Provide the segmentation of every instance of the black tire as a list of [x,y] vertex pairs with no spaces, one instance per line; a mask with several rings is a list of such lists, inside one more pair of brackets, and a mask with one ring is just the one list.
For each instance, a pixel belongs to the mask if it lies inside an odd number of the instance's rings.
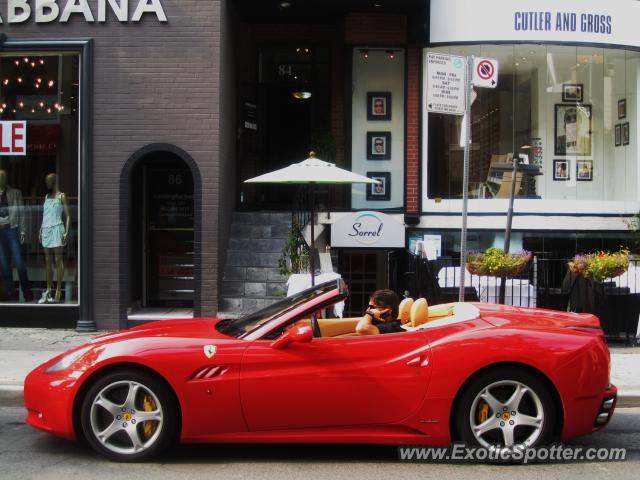
[[[536,447],[550,443],[553,439],[556,423],[558,417],[554,400],[547,384],[534,374],[522,369],[512,368],[501,368],[481,374],[467,385],[458,400],[453,422],[460,440],[470,446],[486,446],[477,438],[472,429],[471,415],[478,415],[478,405],[473,406],[476,399],[488,386],[496,385],[490,390],[497,395],[502,387],[506,398],[510,396],[508,383],[501,387],[500,382],[516,382],[530,389],[540,401],[536,402],[535,397],[528,393],[524,394],[520,407],[524,412],[517,412],[524,421],[524,415],[536,412],[541,408],[543,421],[539,427],[520,426],[516,424],[513,428],[515,444],[523,443],[527,438],[526,447]],[[518,416],[505,415],[508,419],[498,418],[498,413],[489,408],[489,413],[485,419],[497,422],[497,428],[490,430],[481,436],[482,440],[490,445],[505,446],[505,435],[503,430],[508,428],[509,421],[514,421]],[[475,417],[478,424],[482,424],[483,418]],[[496,437],[497,441],[491,442],[492,437]],[[500,422],[507,425],[503,427]],[[502,445],[499,439],[502,438]]]
[[[123,462],[145,461],[156,456],[165,450],[175,441],[179,422],[177,405],[174,394],[163,382],[153,375],[140,371],[129,369],[110,373],[100,378],[89,388],[82,402],[80,415],[82,431],[86,440],[94,450],[112,460]],[[93,406],[101,392],[110,401],[109,408],[120,404],[124,395],[126,405],[128,392],[135,390],[139,392],[132,395],[136,410],[132,415],[130,410],[125,412],[116,419],[116,415],[99,406]],[[92,418],[99,431],[105,431],[99,424],[108,425],[112,424],[118,431],[101,441],[93,430]],[[161,421],[136,421],[136,415],[160,412]],[[148,446],[142,446],[140,450],[134,451],[134,444],[131,435],[137,435],[138,440],[147,440]],[[145,412],[144,402],[153,404],[152,412]],[[120,422],[122,422],[128,429],[120,428]],[[144,438],[150,430],[150,438]],[[126,452],[113,450],[133,450]],[[127,449],[127,441],[131,446]]]

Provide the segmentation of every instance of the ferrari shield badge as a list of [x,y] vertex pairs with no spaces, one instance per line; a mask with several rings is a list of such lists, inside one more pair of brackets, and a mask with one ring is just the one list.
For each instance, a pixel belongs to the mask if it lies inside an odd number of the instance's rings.
[[209,359],[213,357],[217,351],[217,347],[214,345],[205,345],[203,348],[205,356]]

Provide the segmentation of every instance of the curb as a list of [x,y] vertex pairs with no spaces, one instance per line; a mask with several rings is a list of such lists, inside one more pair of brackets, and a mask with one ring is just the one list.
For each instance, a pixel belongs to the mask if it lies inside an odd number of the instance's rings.
[[23,385],[0,385],[0,407],[21,407],[24,405],[23,390]]
[[[0,385],[0,407],[22,407],[24,404],[23,385]],[[635,391],[619,394],[617,399],[616,406],[618,408],[636,408],[640,407],[640,391]]]

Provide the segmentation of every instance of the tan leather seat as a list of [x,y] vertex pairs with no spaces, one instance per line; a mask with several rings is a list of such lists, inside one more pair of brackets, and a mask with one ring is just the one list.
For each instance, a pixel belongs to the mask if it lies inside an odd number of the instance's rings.
[[420,298],[414,302],[411,308],[410,317],[411,326],[414,328],[425,323],[429,320],[429,310],[428,303],[425,298]]
[[411,321],[411,310],[415,300],[409,297],[402,300],[399,305],[398,320],[400,320],[401,324],[405,324]]

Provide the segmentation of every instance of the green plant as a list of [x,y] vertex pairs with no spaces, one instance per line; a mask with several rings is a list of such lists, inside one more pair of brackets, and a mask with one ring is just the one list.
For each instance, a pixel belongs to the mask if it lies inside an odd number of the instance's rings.
[[295,273],[301,273],[303,266],[303,260],[305,256],[308,257],[309,250],[304,239],[301,234],[298,222],[294,220],[288,233],[282,252],[281,256],[278,261],[279,272],[282,276],[287,277]]
[[336,155],[336,142],[334,136],[329,131],[317,129],[312,132],[310,143],[311,143],[311,149],[316,153],[316,157],[327,162],[334,162]]
[[470,273],[483,276],[504,277],[511,277],[520,274],[525,268],[531,258],[531,253],[525,250],[514,253],[505,253],[502,249],[491,247],[484,252],[470,252],[467,259],[466,268]]
[[581,275],[585,278],[598,282],[602,282],[608,278],[613,278],[621,275],[628,270],[629,264],[629,252],[626,248],[619,251],[611,253],[602,251],[585,255],[581,254],[576,255],[568,264],[570,271]]

